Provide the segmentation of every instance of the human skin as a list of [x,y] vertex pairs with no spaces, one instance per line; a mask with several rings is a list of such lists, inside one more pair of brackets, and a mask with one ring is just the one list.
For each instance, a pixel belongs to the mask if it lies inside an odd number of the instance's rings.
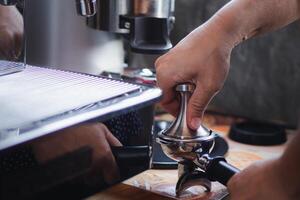
[[227,185],[231,196],[230,200],[261,200],[265,199],[280,200],[296,200],[300,199],[300,174],[299,170],[300,164],[300,150],[299,145],[300,137],[300,133],[298,132],[294,139],[287,148],[283,155],[280,157],[275,159],[263,161],[258,162],[253,164],[249,167],[234,176],[230,180]]
[[[111,150],[111,146],[123,146],[111,133],[104,124],[98,123],[88,123],[69,128],[63,130],[33,141],[31,144],[36,158],[39,163],[44,163],[64,155],[65,154],[76,150],[87,145],[93,149],[92,160],[92,167],[86,180],[88,184],[94,185],[100,183],[104,179],[107,183],[111,184],[119,180],[120,177],[119,170]],[[21,52],[23,37],[23,18],[15,6],[0,6],[0,59],[16,60]]]
[[32,142],[31,145],[36,158],[39,163],[45,163],[61,156],[67,153],[72,152],[82,147],[88,146],[93,149],[92,158],[92,165],[91,169],[88,174],[86,179],[87,183],[91,185],[95,185],[100,184],[103,179],[110,184],[114,183],[118,181],[120,177],[119,170],[114,157],[112,153],[111,146],[122,146],[118,139],[114,137],[104,124],[98,123],[87,123],[85,124],[79,125],[59,131],[60,132],[53,133],[48,136],[43,137]]
[[[157,75],[158,85],[163,91],[164,95],[161,103],[170,113],[176,116],[179,107],[178,100],[174,92],[174,88],[177,84],[189,82],[197,86],[188,104],[187,117],[189,128],[196,129],[200,126],[203,114],[209,102],[222,88],[228,74],[230,63],[230,56],[233,48],[240,43],[249,38],[281,28],[298,19],[300,14],[300,0],[294,0],[285,1],[279,0],[232,0],[215,14],[211,19],[193,31],[181,41],[171,50],[166,54],[160,57],[155,63]],[[300,199],[300,174],[298,169],[300,168],[300,145],[294,144],[300,141],[299,133],[294,140],[281,157],[273,160],[256,163],[243,171],[233,176],[228,183],[228,187],[232,200],[269,199]]]
[[23,39],[23,20],[22,16],[19,12],[16,7],[12,6],[1,6],[0,4],[0,59],[16,60],[20,54],[22,49]]

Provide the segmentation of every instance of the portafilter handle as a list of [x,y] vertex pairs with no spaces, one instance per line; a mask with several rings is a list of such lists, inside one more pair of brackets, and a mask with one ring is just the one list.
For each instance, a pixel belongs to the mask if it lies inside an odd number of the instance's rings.
[[192,163],[186,162],[183,167],[187,170],[180,176],[178,181],[176,185],[176,195],[179,196],[184,191],[191,187],[196,185],[200,185],[204,187],[208,193],[211,191],[211,182],[216,181],[226,186],[227,186],[228,182],[235,174],[241,171],[227,162],[224,157],[218,156],[220,157],[211,157],[207,154],[202,155],[198,154],[198,158]]
[[211,181],[217,181],[221,183],[226,186],[231,177],[240,172],[240,170],[227,162],[224,157],[211,157],[207,154],[200,156],[199,157],[194,163],[205,172],[207,178]]

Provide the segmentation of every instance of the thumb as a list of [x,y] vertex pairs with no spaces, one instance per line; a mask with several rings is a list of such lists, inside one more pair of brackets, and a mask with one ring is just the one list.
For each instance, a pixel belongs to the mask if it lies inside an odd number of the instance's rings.
[[188,125],[191,129],[195,130],[198,129],[201,124],[203,115],[206,108],[208,104],[214,95],[214,93],[202,90],[199,86],[197,86],[192,95],[188,103],[187,113],[187,117]]

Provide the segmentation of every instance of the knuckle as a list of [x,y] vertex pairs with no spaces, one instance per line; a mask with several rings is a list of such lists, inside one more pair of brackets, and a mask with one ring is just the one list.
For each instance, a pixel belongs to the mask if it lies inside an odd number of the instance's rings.
[[161,59],[161,57],[158,57],[155,62],[154,64],[157,69],[160,65]]
[[93,130],[96,130],[94,131],[97,135],[102,134],[104,133],[105,135],[107,131],[108,130],[106,126],[102,123],[93,123],[91,126]]
[[106,128],[106,126],[102,123],[96,123],[92,125],[98,129],[103,130],[107,129]]
[[164,54],[166,55],[163,55],[156,59],[155,64],[156,70],[161,70],[161,68],[164,68],[168,66],[169,64],[169,58],[168,54]]
[[201,104],[203,103],[197,100],[199,99],[193,99],[195,100],[190,102],[191,105],[190,105],[192,109],[191,112],[195,113],[196,114],[202,114],[203,110],[204,112],[205,106],[206,105]]
[[174,74],[167,78],[169,78],[174,83],[174,87],[176,83],[188,82],[189,81],[184,79],[186,78],[184,78],[182,73],[176,73]]
[[163,61],[164,59],[162,55],[161,58],[160,56],[157,60],[156,58],[155,64],[156,70],[160,70],[163,65]]

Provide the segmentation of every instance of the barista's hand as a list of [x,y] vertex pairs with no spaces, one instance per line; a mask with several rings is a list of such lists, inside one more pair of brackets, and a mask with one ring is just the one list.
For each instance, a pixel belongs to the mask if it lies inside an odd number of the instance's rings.
[[66,153],[71,152],[84,146],[88,146],[93,149],[93,153],[92,157],[93,159],[92,168],[88,176],[87,181],[91,184],[96,184],[101,181],[102,176],[106,182],[111,184],[119,180],[119,171],[115,160],[111,150],[110,146],[122,146],[122,145],[103,124],[97,123],[93,124],[86,124],[65,129],[56,133],[54,133],[46,137],[44,137],[36,141],[32,144],[34,152],[38,161],[42,163],[46,162],[55,158],[61,156]]
[[195,84],[196,88],[189,102],[187,112],[188,124],[191,129],[196,129],[200,126],[202,117],[207,105],[215,94],[222,88],[229,69],[230,54],[233,47],[229,42],[230,41],[224,39],[226,34],[223,34],[224,38],[221,37],[223,33],[219,33],[217,24],[208,26],[204,25],[198,28],[191,33],[166,54],[162,56],[156,61],[157,79],[159,87],[162,89],[164,94],[162,104],[166,109],[167,111],[176,116],[178,111],[178,100],[174,92],[174,88],[177,84],[189,82]]
[[21,52],[22,45],[23,31],[23,19],[16,7],[10,6],[0,6],[0,58],[12,60],[16,60],[17,59]]
[[230,194],[230,200],[264,200],[268,199],[277,200],[288,200],[299,199],[291,197],[284,189],[285,185],[288,187],[289,180],[282,180],[282,178],[284,169],[280,169],[280,164],[278,159],[274,160],[266,161],[261,161],[254,164],[237,174],[232,177],[228,183],[228,187]]

